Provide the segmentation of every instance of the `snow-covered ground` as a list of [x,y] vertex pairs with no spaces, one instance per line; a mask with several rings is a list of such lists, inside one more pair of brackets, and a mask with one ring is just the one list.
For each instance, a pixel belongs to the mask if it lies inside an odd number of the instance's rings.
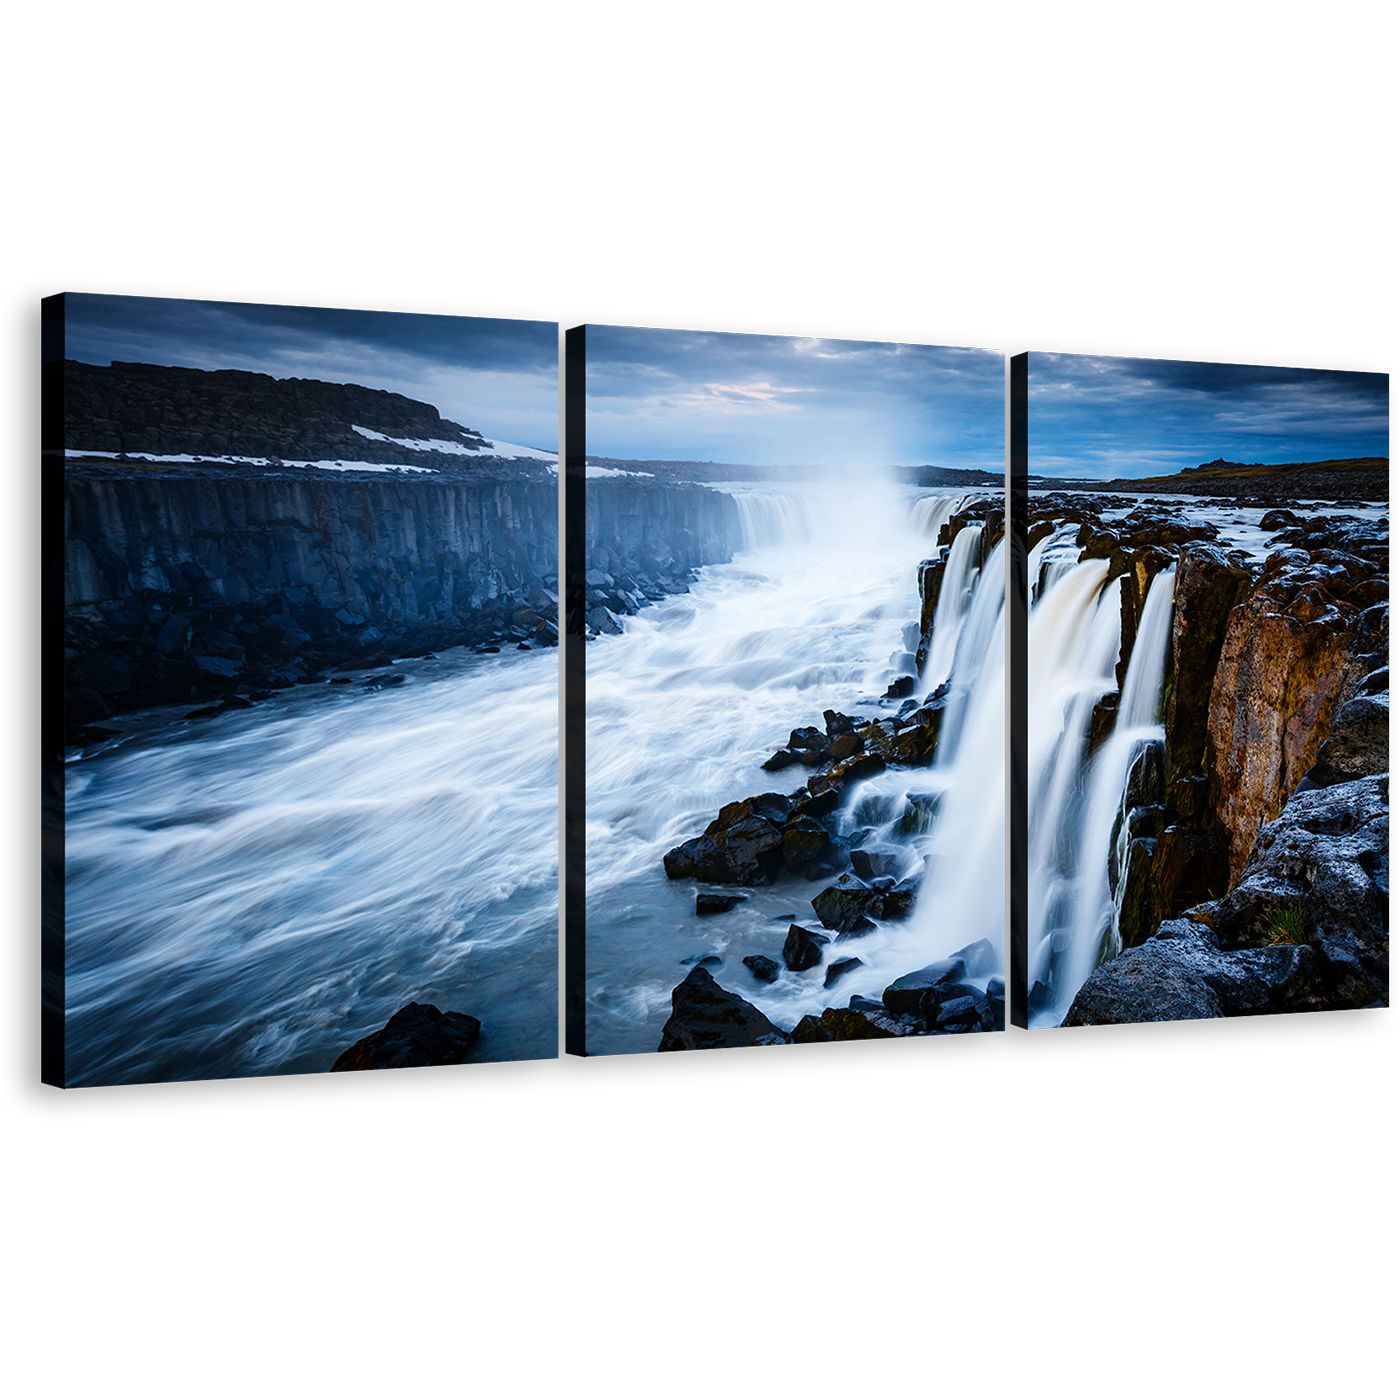
[[[67,449],[65,457],[142,461],[160,465],[195,464],[240,465],[272,467],[272,460],[265,458],[228,455],[195,456],[190,454],[117,453]],[[303,461],[280,459],[281,467],[312,468],[334,471],[408,472],[413,473],[434,474],[434,469],[427,467],[345,460]]]
[[539,460],[553,463],[557,461],[557,453],[487,438],[485,447],[477,448],[449,440],[431,439],[405,439],[391,437],[357,425],[351,425],[354,432],[372,441],[389,442],[410,450],[421,451],[434,451],[446,454],[471,457],[494,456]]
[[[461,444],[439,440],[396,439],[356,426],[354,431],[369,440],[387,442],[413,450],[482,459],[494,457],[542,461],[557,470],[557,455],[542,450],[489,439],[482,449],[470,449]],[[117,452],[66,449],[65,457],[141,461],[158,465],[205,464],[271,467],[274,462],[270,458],[234,455],[194,455],[186,453],[160,454],[145,452],[115,453]],[[356,460],[302,460],[280,459],[280,466],[335,471],[404,472],[434,474],[431,467]]]
[[[1321,499],[1280,502],[1266,507],[1210,504],[1220,498],[1171,493],[1135,498],[1130,506],[1102,510],[1099,517],[1107,526],[1119,522],[1134,510],[1146,505],[1167,507],[1193,523],[1214,525],[1219,533],[1219,542],[1229,547],[1239,548],[1259,559],[1265,558],[1271,550],[1271,541],[1277,532],[1260,529],[1260,521],[1270,510],[1287,509],[1299,515],[1338,515],[1374,522],[1388,518],[1388,505],[1379,503],[1362,506],[1339,506],[1332,500]],[[1047,496],[1051,491],[1040,489],[1027,493],[1034,500]],[[1054,493],[1068,495],[1095,495],[1101,493],[1081,490]]]

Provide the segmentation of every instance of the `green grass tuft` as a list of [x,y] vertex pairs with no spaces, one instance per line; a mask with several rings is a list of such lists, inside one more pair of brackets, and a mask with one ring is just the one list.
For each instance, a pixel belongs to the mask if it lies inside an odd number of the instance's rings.
[[1268,942],[1272,945],[1292,944],[1297,945],[1306,945],[1309,941],[1304,930],[1304,919],[1301,905],[1288,905],[1275,909],[1269,916]]

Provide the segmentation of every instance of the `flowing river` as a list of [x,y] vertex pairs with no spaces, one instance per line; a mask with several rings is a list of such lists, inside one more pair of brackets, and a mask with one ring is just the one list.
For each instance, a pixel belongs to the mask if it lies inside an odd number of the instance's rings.
[[408,680],[388,690],[310,684],[213,719],[186,721],[183,708],[112,720],[126,735],[66,766],[67,1068],[69,1084],[101,1084],[325,1071],[343,1050],[414,1000],[481,1019],[476,1061],[553,1057],[557,1049],[558,652],[552,650],[480,656],[457,650],[393,667]]

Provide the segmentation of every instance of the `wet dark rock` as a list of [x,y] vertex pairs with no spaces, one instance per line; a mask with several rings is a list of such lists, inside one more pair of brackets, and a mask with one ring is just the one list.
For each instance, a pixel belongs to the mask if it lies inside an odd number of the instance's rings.
[[723,894],[711,892],[698,892],[696,899],[696,912],[698,916],[708,916],[727,912],[746,899],[746,896],[738,894]]
[[844,933],[867,931],[874,926],[867,916],[882,917],[886,893],[874,889],[858,877],[848,872],[813,898],[812,906],[825,927]]
[[939,1002],[933,1017],[933,1024],[937,1029],[947,1031],[983,1029],[983,1022],[990,1020],[987,999],[975,989],[966,989],[963,995],[947,998]]
[[830,940],[823,934],[812,932],[795,923],[790,926],[783,950],[783,959],[788,970],[796,972],[804,971],[819,965],[823,956],[822,949]]
[[782,835],[784,860],[790,869],[799,869],[810,862],[816,861],[827,849],[830,844],[829,834],[824,826],[815,818],[804,815],[792,818],[783,826]]
[[886,698],[892,698],[901,699],[911,695],[915,689],[916,679],[913,675],[904,675],[891,682],[887,688],[885,694]]
[[721,808],[717,817],[707,826],[705,835],[713,835],[736,824],[741,820],[756,817],[778,824],[786,822],[793,812],[794,799],[775,793],[765,793],[727,804]]
[[830,790],[840,792],[853,781],[882,772],[887,766],[885,760],[875,754],[862,753],[833,765],[827,770],[808,780],[808,790],[815,794]]
[[888,920],[897,920],[907,918],[912,911],[917,897],[918,887],[917,879],[912,878],[901,882],[886,890],[879,911],[879,917]]
[[939,989],[946,989],[961,983],[968,974],[966,965],[960,957],[941,960],[900,978],[888,986],[883,993],[883,1005],[892,1016],[923,1016],[926,1006],[935,1006],[940,998]]
[[871,1011],[846,1008],[828,1008],[818,1017],[810,1015],[803,1017],[792,1033],[792,1043],[813,1043],[896,1038],[910,1034],[912,1029],[889,1017],[879,1010]]
[[828,965],[823,986],[829,988],[843,976],[859,967],[864,966],[862,959],[851,957],[833,961]]
[[1088,747],[1090,754],[1095,752],[1112,731],[1117,719],[1120,695],[1116,690],[1103,695],[1091,712],[1088,741]]
[[991,1018],[996,1028],[1004,1027],[1005,1021],[1005,983],[1000,977],[992,977],[988,982],[985,993]]
[[763,955],[749,955],[742,960],[745,966],[749,968],[755,978],[763,983],[771,983],[775,981],[781,972],[781,964]]
[[372,1070],[465,1063],[479,1037],[481,1023],[477,1018],[458,1012],[442,1012],[434,1005],[411,1003],[396,1013],[382,1029],[358,1041],[338,1057],[332,1066],[332,1071]]
[[832,759],[839,761],[853,756],[861,751],[864,745],[864,740],[858,735],[851,733],[839,734],[831,743],[829,752]]
[[1320,964],[1310,948],[1289,944],[1232,951],[1218,949],[1207,926],[1186,919],[1167,922],[1159,933],[1141,946],[1100,965],[1077,994],[1064,1021],[1066,1026],[1188,1019],[1310,1010],[1322,1006]]
[[677,1051],[745,1046],[762,1037],[777,1035],[784,1044],[787,1038],[760,1010],[737,995],[720,987],[704,967],[695,967],[672,992],[672,1015],[663,1028],[659,1051]]
[[798,755],[786,749],[781,749],[776,752],[760,766],[766,771],[778,771],[791,766],[799,761]]
[[622,631],[621,626],[610,610],[603,606],[595,606],[588,612],[587,617],[588,624],[597,634],[620,635]]
[[897,875],[906,863],[907,853],[895,846],[864,846],[852,851],[850,857],[851,869],[859,879],[868,881],[878,877]]
[[1316,762],[1306,775],[1313,786],[1328,786],[1387,772],[1389,735],[1388,692],[1358,695],[1346,703],[1336,714],[1328,737],[1320,749]]
[[[1152,917],[1155,902],[1152,876],[1157,846],[1156,839],[1140,838],[1129,842],[1126,854],[1126,870],[1119,874],[1114,871],[1114,887],[1119,903],[1119,933],[1124,949],[1138,945],[1155,930],[1157,923]],[[1115,865],[1117,858],[1116,844],[1112,853]]]
[[783,868],[783,836],[779,829],[762,817],[752,815],[714,833],[695,838],[666,853],[662,861],[667,877],[673,879],[692,878],[709,883],[751,886],[771,883]]
[[1217,941],[1226,948],[1268,945],[1295,934],[1300,917],[1304,942],[1319,954],[1325,983],[1322,995],[1326,1005],[1360,1006],[1388,1000],[1388,851],[1388,774],[1296,793],[1278,819],[1264,826],[1240,881],[1210,912]]
[[696,954],[681,960],[681,965],[705,968],[716,968],[723,965],[723,959],[715,954]]
[[94,691],[104,696],[119,694],[129,688],[133,675],[126,659],[116,653],[103,651],[89,651],[78,658],[69,671],[68,678],[71,685]]
[[804,816],[820,819],[839,810],[841,800],[839,790],[827,789],[819,792],[812,792],[798,799],[793,807],[793,817]]
[[825,710],[822,715],[828,736],[832,738],[853,733],[856,721],[846,715],[830,710]]
[[1001,968],[1001,956],[999,951],[988,939],[979,939],[975,943],[964,946],[951,955],[951,960],[963,962],[966,977],[977,978],[989,977]]

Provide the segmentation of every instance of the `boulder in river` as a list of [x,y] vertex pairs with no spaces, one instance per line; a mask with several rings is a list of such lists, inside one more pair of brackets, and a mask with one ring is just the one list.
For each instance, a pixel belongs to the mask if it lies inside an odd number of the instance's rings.
[[810,931],[797,924],[791,924],[783,949],[783,958],[788,970],[799,972],[818,966],[822,959],[822,949],[830,940],[824,935]]
[[747,886],[770,884],[783,867],[783,834],[771,822],[760,816],[741,817],[732,825],[693,839],[667,852],[663,859],[666,874],[670,879],[691,878],[711,883]]
[[897,1038],[915,1033],[915,1027],[884,1014],[880,1009],[826,1008],[820,1017],[809,1015],[802,1018],[791,1034],[793,1044]]
[[747,897],[741,894],[706,892],[702,891],[696,895],[696,912],[698,916],[710,916],[727,912],[738,904],[745,901]]
[[744,965],[748,967],[756,979],[765,983],[773,983],[781,973],[781,964],[772,959],[762,955],[750,955],[742,959]]
[[672,992],[672,1014],[663,1028],[659,1051],[675,1051],[745,1046],[763,1037],[777,1036],[784,1042],[788,1039],[757,1007],[719,986],[703,967],[696,967]]
[[396,1013],[382,1029],[363,1038],[341,1054],[332,1065],[332,1071],[355,1071],[456,1064],[464,1063],[479,1037],[481,1023],[477,1018],[458,1012],[442,1012],[433,1005],[410,1003]]

